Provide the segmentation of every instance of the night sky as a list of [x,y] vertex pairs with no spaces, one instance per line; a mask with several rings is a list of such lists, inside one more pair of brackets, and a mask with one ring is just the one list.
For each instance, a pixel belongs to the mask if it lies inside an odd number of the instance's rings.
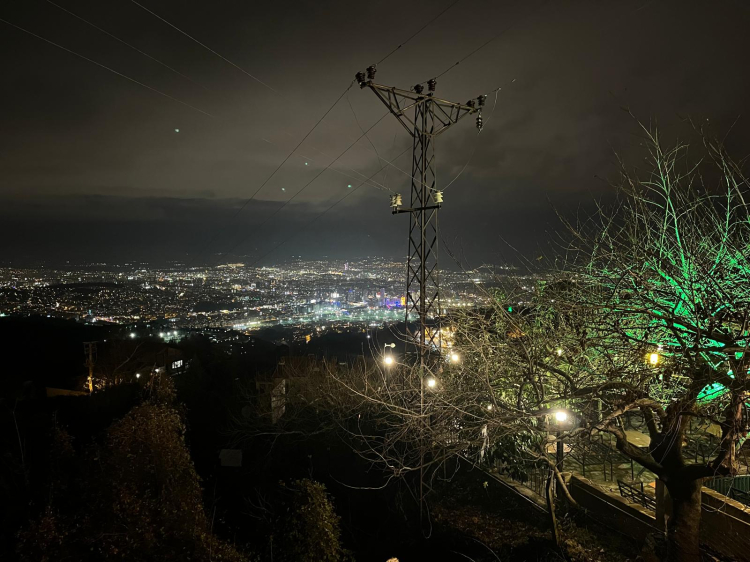
[[[409,196],[409,176],[391,167],[372,178],[384,187],[364,185],[307,228],[309,222],[353,189],[382,166],[375,152],[390,161],[411,145],[411,139],[390,114],[277,215],[268,218],[354,141],[386,111],[371,92],[354,85],[270,182],[238,213],[240,209],[353,80],[354,74],[385,56],[447,7],[452,7],[379,66],[376,82],[406,88],[439,74],[498,33],[499,37],[438,79],[438,96],[461,102],[502,87],[488,99],[480,136],[470,116],[438,139],[438,188],[461,174],[447,190],[440,220],[443,243],[469,265],[513,259],[515,250],[533,257],[557,225],[554,212],[586,212],[595,198],[608,198],[613,190],[604,179],[616,177],[615,151],[638,164],[638,130],[624,105],[643,121],[656,120],[667,136],[688,134],[683,118],[709,123],[722,134],[740,117],[727,140],[737,158],[750,153],[747,115],[750,104],[749,42],[750,6],[738,0],[528,1],[468,0],[381,2],[315,0],[283,2],[138,0],[146,7],[239,66],[239,70],[129,0],[54,2],[174,69],[170,70],[44,0],[6,0],[0,7],[0,17],[176,99],[168,98],[0,21],[0,260],[17,264],[142,260],[216,264],[229,258],[270,265],[293,256],[351,258],[370,255],[405,256],[407,217],[389,214],[388,188]],[[409,150],[393,164],[409,172]]]

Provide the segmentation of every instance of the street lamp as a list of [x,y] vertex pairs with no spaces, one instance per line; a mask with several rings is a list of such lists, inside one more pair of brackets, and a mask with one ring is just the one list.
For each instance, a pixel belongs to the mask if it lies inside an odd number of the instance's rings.
[[384,349],[383,353],[384,357],[384,362],[387,366],[391,366],[394,362],[394,358],[392,352],[386,354],[386,348],[390,347],[391,349],[395,348],[396,344],[395,343],[392,343],[388,344],[384,344]]
[[393,351],[392,351],[386,355],[386,353],[385,349],[390,346],[391,350],[397,345],[394,343],[385,343],[387,344],[383,344],[383,354],[385,357],[384,361],[386,365],[392,365],[393,363]]
[[560,409],[553,412],[556,428],[555,434],[556,438],[556,466],[559,471],[562,471],[564,459],[564,445],[561,439],[562,430],[564,425],[569,421],[571,417],[568,411]]
[[427,386],[430,388],[435,388],[437,384],[437,380],[433,377],[429,377],[426,382]]
[[460,361],[460,356],[456,353],[455,352],[450,355],[450,358],[452,362],[456,363]]
[[652,366],[656,366],[658,363],[660,358],[658,353],[651,353],[648,358],[649,362]]
[[141,376],[141,374],[140,373],[136,373],[135,375],[138,380]]

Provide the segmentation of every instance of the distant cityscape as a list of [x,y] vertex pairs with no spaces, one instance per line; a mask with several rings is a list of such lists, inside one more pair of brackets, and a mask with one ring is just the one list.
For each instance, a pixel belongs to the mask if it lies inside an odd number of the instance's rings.
[[[165,340],[175,331],[213,328],[234,330],[248,335],[264,328],[283,327],[290,331],[295,339],[309,338],[331,330],[338,332],[385,326],[405,319],[405,264],[387,258],[366,258],[349,261],[296,259],[273,267],[251,267],[239,262],[209,267],[198,267],[175,263],[167,267],[152,267],[143,263],[95,264],[65,268],[0,268],[0,315],[43,315],[89,323],[161,326]],[[496,285],[501,277],[521,278],[512,268],[482,268],[471,271],[441,271],[441,304],[444,314],[462,308],[483,306],[488,302],[487,290]]]

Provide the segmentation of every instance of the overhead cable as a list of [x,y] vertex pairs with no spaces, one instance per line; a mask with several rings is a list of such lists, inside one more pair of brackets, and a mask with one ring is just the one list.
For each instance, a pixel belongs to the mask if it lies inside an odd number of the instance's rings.
[[[457,66],[493,42],[508,31],[513,28],[520,22],[515,21],[504,28],[499,32],[486,41],[463,57],[448,67],[439,74],[432,78],[435,79],[440,78],[452,70]],[[548,4],[550,0],[545,0],[532,10],[532,12],[537,10]],[[420,84],[427,84],[427,80]]]
[[104,34],[114,39],[122,44],[144,56],[166,68],[175,74],[200,87],[205,90],[209,90],[206,87],[194,81],[190,78],[162,61],[145,52],[102,28],[87,20],[75,13],[57,4],[51,0],[45,0],[50,4],[74,17]]
[[424,25],[420,29],[410,36],[407,40],[400,44],[392,50],[389,53],[375,64],[380,64],[386,60],[392,55],[399,50],[414,38],[418,35],[432,23],[458,3],[461,0],[456,0],[448,6]]
[[125,79],[147,89],[164,97],[174,101],[210,117],[215,117],[215,116],[194,106],[175,97],[161,91],[96,61],[72,50],[6,20],[0,18],[0,22],[4,23],[19,30],[82,59]]
[[[362,186],[366,184],[367,180],[364,180],[352,189],[347,191],[342,197],[302,226],[251,263],[248,267],[252,267],[286,243],[298,235],[305,230],[354,193]],[[373,174],[366,179],[370,180],[382,171],[388,167],[384,165]],[[392,160],[396,160],[402,156],[413,147],[410,145]]]
[[[310,180],[289,199],[272,213],[259,225],[254,229],[256,230],[262,227],[295,199],[313,183],[317,179],[343,156],[365,136],[367,132],[368,132],[381,122],[389,113],[385,113],[359,137],[344,150],[330,163]],[[229,253],[245,242],[249,236],[249,233],[227,251],[226,253]]]
[[[146,52],[134,46],[113,34],[98,26],[79,15],[72,12],[50,0],[47,0],[48,3],[65,12],[124,45],[164,67],[183,78],[207,91],[215,91],[194,80]],[[365,175],[358,171],[344,166],[344,168],[360,176],[365,177]],[[332,170],[352,179],[358,180],[360,178],[355,178],[336,169]],[[281,146],[266,139],[261,139],[280,149],[284,149]],[[375,186],[382,189],[386,189],[385,186],[373,180]],[[311,147],[325,156],[331,157],[315,147]],[[299,155],[309,160],[315,159]]]
[[170,22],[144,6],[135,0],[130,1],[144,10],[187,37],[202,47],[229,64],[252,79],[275,93],[281,95],[278,91],[241,67],[222,55]]

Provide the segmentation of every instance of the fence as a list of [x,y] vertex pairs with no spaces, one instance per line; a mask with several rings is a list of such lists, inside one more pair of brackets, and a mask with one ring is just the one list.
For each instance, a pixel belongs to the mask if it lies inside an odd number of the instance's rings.
[[744,476],[726,477],[720,477],[709,479],[704,482],[704,486],[726,496],[730,497],[750,506],[750,475],[742,475]]

